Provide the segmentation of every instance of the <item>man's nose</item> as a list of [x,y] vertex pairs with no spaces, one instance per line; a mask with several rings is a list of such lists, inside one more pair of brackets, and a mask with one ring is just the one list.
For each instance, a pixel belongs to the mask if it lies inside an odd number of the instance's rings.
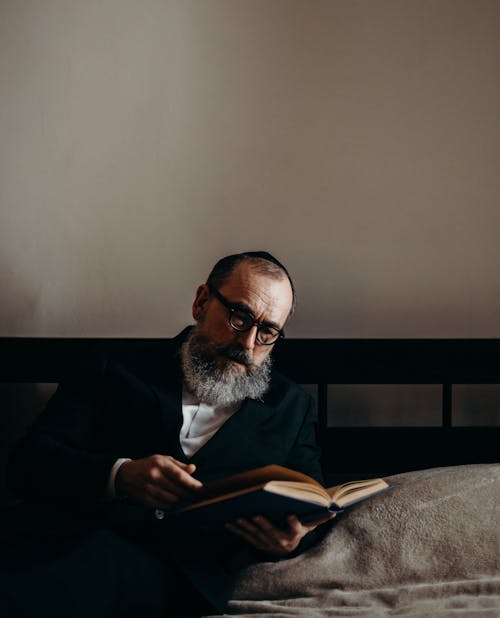
[[253,350],[256,344],[257,326],[253,324],[252,328],[247,331],[241,332],[239,334],[239,340],[246,350]]

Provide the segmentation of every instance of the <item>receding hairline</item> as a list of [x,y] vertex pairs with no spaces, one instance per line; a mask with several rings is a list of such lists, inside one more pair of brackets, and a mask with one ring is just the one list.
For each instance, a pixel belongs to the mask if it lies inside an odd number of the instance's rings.
[[288,318],[292,315],[295,309],[296,299],[295,287],[288,271],[283,264],[270,254],[266,252],[259,251],[257,252],[247,252],[231,255],[220,259],[212,269],[206,281],[206,285],[211,285],[217,288],[222,286],[230,277],[236,269],[244,264],[250,266],[254,272],[272,279],[278,281],[288,280],[292,294],[292,303]]

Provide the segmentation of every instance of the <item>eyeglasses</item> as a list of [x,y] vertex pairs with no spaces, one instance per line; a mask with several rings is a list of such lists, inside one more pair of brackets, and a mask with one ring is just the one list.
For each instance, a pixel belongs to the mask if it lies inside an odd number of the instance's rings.
[[284,331],[274,326],[255,320],[251,313],[244,309],[236,305],[231,303],[213,286],[208,283],[208,288],[213,295],[229,312],[229,324],[235,331],[242,332],[247,332],[255,325],[257,329],[256,339],[259,344],[264,345],[272,345],[280,338],[284,338]]

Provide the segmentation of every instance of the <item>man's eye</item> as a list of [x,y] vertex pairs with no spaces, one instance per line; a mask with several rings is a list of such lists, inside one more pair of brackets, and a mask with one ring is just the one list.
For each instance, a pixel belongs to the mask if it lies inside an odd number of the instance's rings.
[[279,331],[272,327],[268,327],[262,326],[264,327],[259,328],[259,337],[260,341],[264,343],[273,342],[279,337]]
[[246,314],[241,312],[235,311],[232,315],[232,322],[235,327],[239,328],[243,328],[247,327],[253,323],[252,319]]

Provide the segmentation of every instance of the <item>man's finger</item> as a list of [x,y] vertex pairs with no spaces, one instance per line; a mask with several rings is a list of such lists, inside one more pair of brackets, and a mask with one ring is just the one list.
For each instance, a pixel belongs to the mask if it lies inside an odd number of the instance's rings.
[[147,465],[142,474],[142,483],[173,493],[177,496],[185,497],[186,498],[190,497],[194,489],[180,482],[172,475],[166,475],[164,470],[161,466],[162,464],[160,458],[155,458],[151,465]]
[[307,527],[302,524],[296,515],[289,515],[287,518],[287,522],[289,526],[289,530],[294,534],[303,534],[303,532],[304,528],[308,529]]
[[270,520],[263,516],[259,515],[253,518],[253,522],[265,533],[266,537],[273,542],[280,542],[284,538],[288,539],[293,537],[295,535],[295,531],[291,532],[290,529],[286,529],[280,528],[274,525]]
[[246,519],[242,518],[238,518],[235,523],[241,528],[248,532],[252,534],[257,534],[262,531],[256,526],[250,521]]
[[264,530],[269,531],[274,531],[276,527],[272,524],[270,520],[263,516],[259,515],[253,517],[253,521],[261,528]]
[[155,483],[156,487],[160,490],[164,492],[169,492],[173,494],[178,497],[187,499],[192,498],[195,491],[194,489],[173,481],[165,475],[160,471],[157,476]]
[[243,539],[258,549],[262,550],[266,550],[268,547],[266,543],[257,538],[249,532],[241,528],[237,525],[230,523],[226,523],[225,526],[227,530]]
[[233,524],[240,529],[250,536],[252,539],[257,540],[262,544],[262,546],[268,547],[276,542],[273,533],[268,530],[264,530],[256,523],[247,519],[242,518],[238,518]]
[[192,463],[190,463],[182,462],[170,456],[167,457],[175,464],[190,474],[194,473],[196,469],[196,465]]
[[164,476],[174,482],[182,486],[194,489],[199,489],[204,485],[197,479],[196,479],[189,473],[176,463],[170,459],[166,459],[165,461],[159,462],[159,466]]

